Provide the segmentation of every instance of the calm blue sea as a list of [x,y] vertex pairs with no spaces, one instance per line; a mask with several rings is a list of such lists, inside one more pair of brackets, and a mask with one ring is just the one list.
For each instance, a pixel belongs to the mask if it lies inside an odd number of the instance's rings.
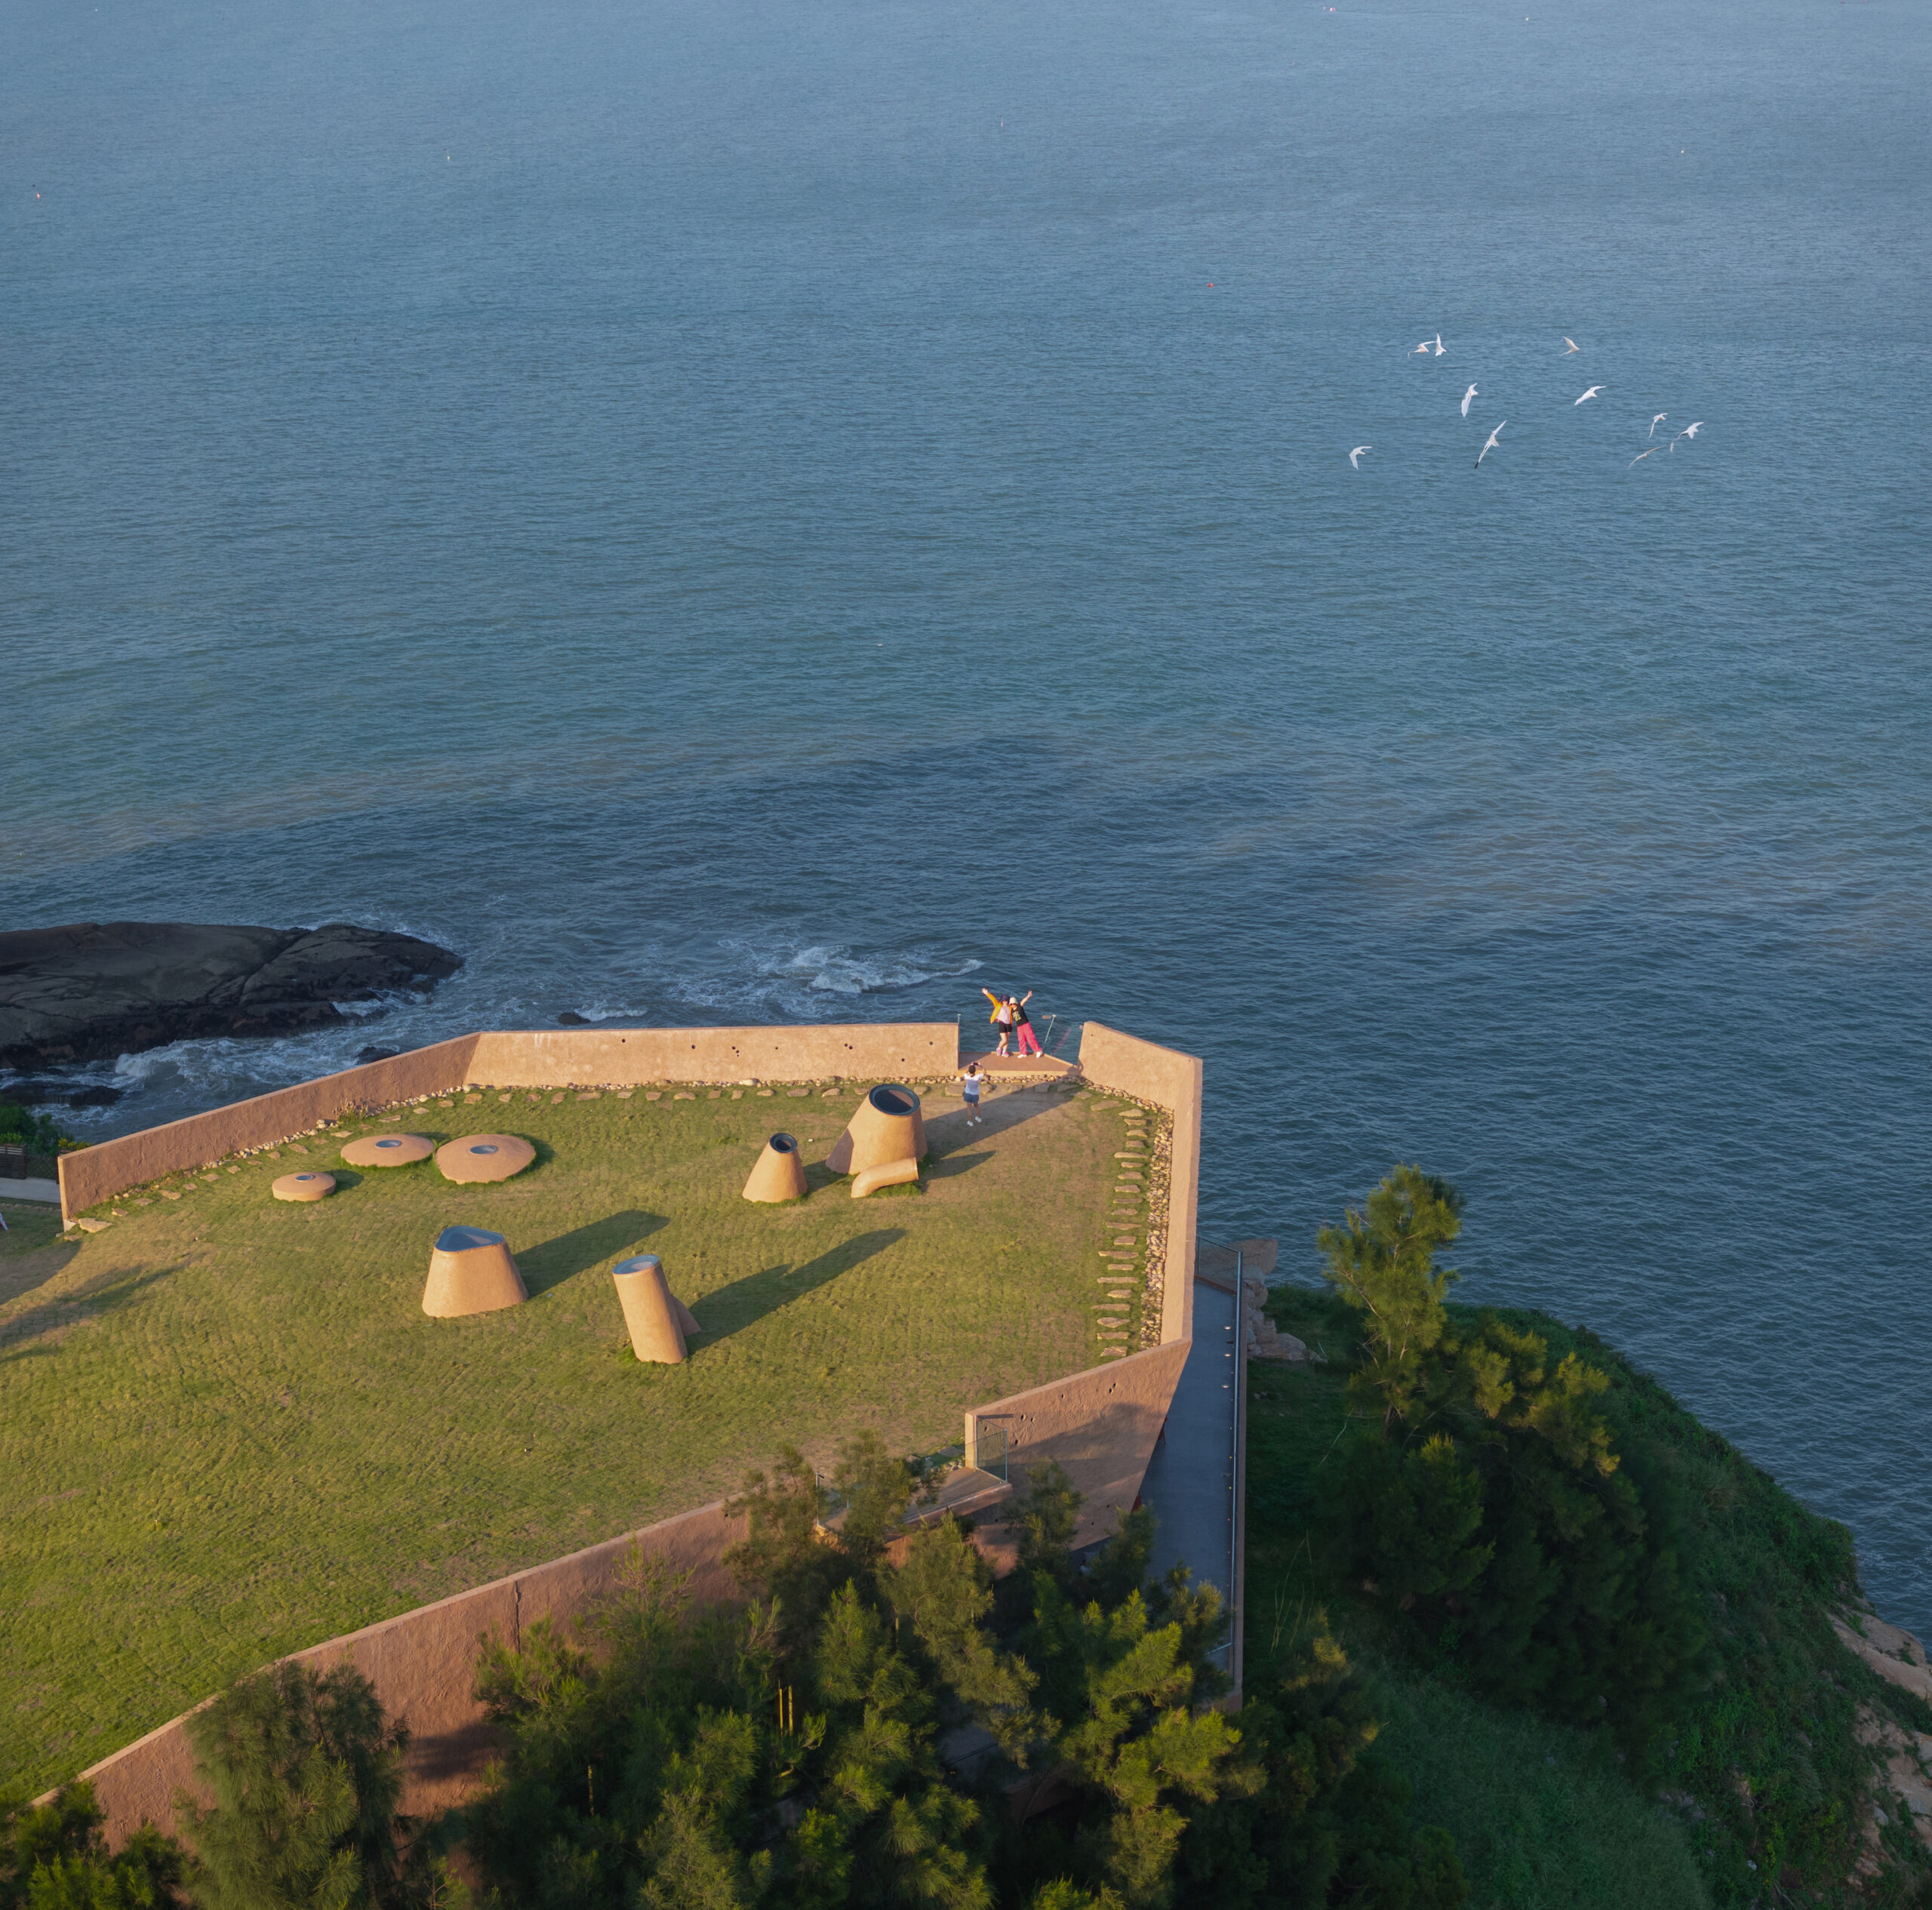
[[1032,989],[1041,1017],[1106,1019],[1207,1056],[1206,1232],[1280,1234],[1287,1270],[1312,1275],[1314,1230],[1402,1158],[1465,1186],[1464,1296],[1542,1305],[1614,1338],[1806,1499],[1854,1525],[1870,1590],[1900,1622],[1932,1630],[1932,1340],[1927,451],[1932,11],[1912,0],[1191,5],[1142,0],[715,0],[76,3],[11,13],[0,78],[0,925],[118,918],[389,924],[452,943],[469,964],[433,1001],[329,1037],[140,1056],[87,1132],[112,1133],[469,1026],[547,1023],[565,1008],[627,1023],[975,1017],[980,983]]

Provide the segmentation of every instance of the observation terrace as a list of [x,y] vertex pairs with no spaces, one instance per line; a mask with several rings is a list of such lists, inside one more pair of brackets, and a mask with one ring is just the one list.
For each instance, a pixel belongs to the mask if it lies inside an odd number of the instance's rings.
[[[0,1635],[0,1782],[51,1784],[89,1765],[115,1834],[146,1815],[167,1826],[173,1788],[192,1777],[177,1717],[233,1678],[284,1654],[356,1659],[412,1727],[408,1807],[420,1810],[461,1795],[486,1753],[468,1685],[477,1637],[582,1608],[633,1536],[692,1573],[699,1596],[730,1595],[718,1555],[736,1533],[716,1503],[788,1441],[822,1463],[857,1431],[949,1464],[986,1521],[1029,1466],[1058,1459],[1088,1496],[1081,1539],[1098,1537],[1135,1497],[1188,1349],[1201,1074],[1193,1060],[1090,1023],[1079,1067],[996,1075],[978,1125],[967,1127],[953,1023],[844,1029],[591,1031],[467,1037],[83,1151],[61,1164],[66,1231],[0,1267],[0,1590],[11,1620]],[[904,1081],[921,1095],[930,1153],[918,1183],[856,1199],[824,1159],[869,1087]],[[529,1290],[526,1304],[461,1319],[428,1318],[420,1306],[431,1245],[454,1222],[504,1235]],[[352,1139],[401,1129],[440,1142],[481,1130],[527,1138],[535,1164],[497,1184],[452,1185],[432,1163],[358,1172],[340,1158]],[[640,1250],[654,1253],[699,1327],[682,1364],[640,1364],[627,1339],[611,1268]],[[740,1198],[750,1165],[774,1130],[796,1135],[808,1168],[807,1198],[765,1206]],[[310,1204],[272,1199],[273,1180],[308,1169],[334,1174],[337,1191]]]

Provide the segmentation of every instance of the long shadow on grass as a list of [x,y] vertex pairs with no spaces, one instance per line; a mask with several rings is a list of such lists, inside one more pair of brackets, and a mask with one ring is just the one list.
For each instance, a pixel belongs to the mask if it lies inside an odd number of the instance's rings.
[[78,1243],[61,1242],[57,1238],[45,1245],[0,1260],[0,1306],[21,1297],[54,1278],[79,1252]]
[[[966,1110],[962,1107],[934,1115],[925,1121],[926,1133],[934,1160],[942,1161],[968,1145],[980,1143],[1051,1112],[1064,1097],[1037,1090],[997,1091],[982,1103],[979,1121],[970,1129],[966,1124]],[[955,1173],[989,1156],[976,1154],[951,1170]]]
[[734,1281],[696,1303],[692,1309],[707,1342],[737,1332],[886,1250],[906,1236],[904,1229],[881,1229],[862,1234],[796,1267],[783,1262]]
[[59,1343],[36,1346],[31,1343],[50,1331],[69,1327],[129,1305],[148,1288],[182,1269],[188,1263],[183,1260],[139,1273],[124,1268],[109,1270],[74,1291],[28,1309],[0,1324],[0,1346],[10,1349],[0,1354],[0,1364],[50,1353]]
[[667,1223],[665,1217],[632,1209],[610,1215],[516,1254],[517,1263],[531,1298],[606,1259],[618,1257],[632,1250]]

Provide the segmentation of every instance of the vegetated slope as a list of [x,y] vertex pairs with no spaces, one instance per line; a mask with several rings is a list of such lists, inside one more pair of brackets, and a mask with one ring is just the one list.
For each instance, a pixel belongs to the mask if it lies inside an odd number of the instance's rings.
[[[1351,1435],[1345,1383],[1357,1346],[1357,1317],[1331,1296],[1284,1287],[1270,1299],[1271,1317],[1330,1357],[1320,1367],[1257,1365],[1251,1369],[1247,1586],[1250,1688],[1321,1608],[1373,1671],[1383,1753],[1416,1786],[1419,1807],[1455,1835],[1476,1905],[1676,1905],[1915,1901],[1926,1872],[1924,1855],[1894,1805],[1881,1838],[1886,1875],[1852,1880],[1871,1838],[1872,1762],[1856,1739],[1861,1706],[1921,1731],[1932,1727],[1926,1706],[1872,1675],[1837,1641],[1830,1613],[1858,1597],[1849,1533],[1810,1512],[1593,1334],[1524,1311],[1494,1316],[1546,1338],[1553,1361],[1573,1352],[1610,1376],[1601,1404],[1623,1461],[1672,1503],[1681,1569],[1707,1614],[1708,1644],[1697,1692],[1662,1733],[1657,1776],[1641,1791],[1620,1761],[1608,1731],[1564,1726],[1480,1696],[1450,1650],[1426,1649],[1386,1600],[1349,1578],[1340,1521],[1341,1456]],[[1483,1310],[1458,1306],[1449,1311],[1465,1327]]]
[[[863,1423],[912,1451],[956,1442],[963,1409],[1091,1364],[1100,1350],[1091,1310],[1120,1119],[1089,1093],[1001,1094],[969,1133],[956,1097],[928,1096],[934,1158],[923,1188],[859,1202],[815,1165],[811,1198],[782,1207],[746,1204],[739,1190],[768,1131],[789,1127],[818,1162],[857,1103],[851,1087],[826,1098],[465,1094],[129,1193],[106,1232],[51,1247],[0,1291],[0,1782],[51,1782],[131,1740],[265,1660],[720,1496],[787,1436],[817,1453]],[[439,1141],[480,1129],[513,1129],[538,1144],[537,1164],[500,1186],[452,1186],[429,1164],[358,1174],[339,1161],[341,1140],[369,1127],[405,1127]],[[470,1319],[428,1320],[420,1306],[431,1243],[453,1221],[504,1232],[531,1287],[529,1305]],[[630,1352],[608,1271],[617,1256],[655,1250],[704,1330],[685,1366],[639,1367]],[[337,1173],[339,1191],[314,1205],[272,1201],[268,1182],[303,1164]]]

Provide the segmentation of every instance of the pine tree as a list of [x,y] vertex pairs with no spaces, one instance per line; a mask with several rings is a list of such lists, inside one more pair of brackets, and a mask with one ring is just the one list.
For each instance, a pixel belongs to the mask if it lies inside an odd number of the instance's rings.
[[321,1675],[291,1662],[242,1681],[190,1718],[187,1727],[202,1779],[216,1800],[208,1810],[184,1798],[178,1807],[198,1852],[192,1888],[202,1910],[341,1910],[386,1900],[398,1872],[395,1835],[406,1731],[386,1720],[369,1681],[346,1664]]

